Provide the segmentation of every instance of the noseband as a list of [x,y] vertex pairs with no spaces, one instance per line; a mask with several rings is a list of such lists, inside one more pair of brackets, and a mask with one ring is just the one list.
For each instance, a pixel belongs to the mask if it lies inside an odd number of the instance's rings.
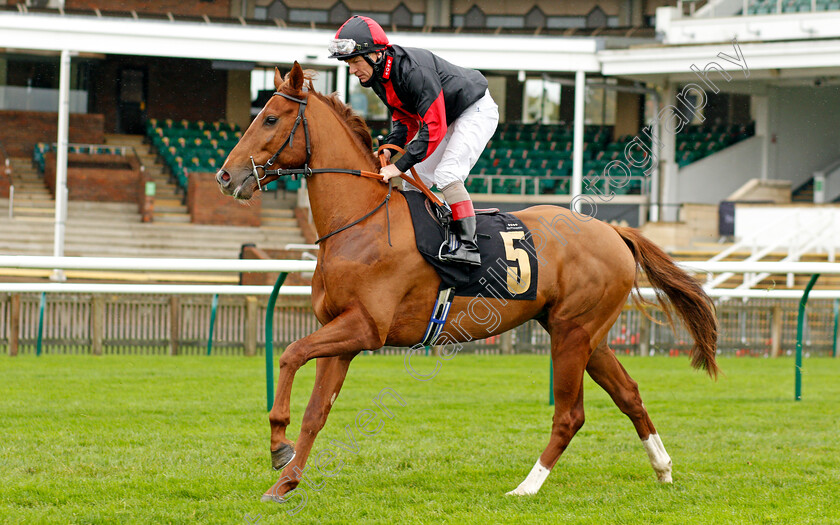
[[[308,166],[311,156],[311,141],[305,111],[307,104],[307,98],[297,98],[281,92],[274,92],[273,95],[280,96],[299,104],[299,110],[294,124],[289,135],[277,151],[262,165],[256,165],[254,159],[251,155],[252,174],[256,180],[260,191],[264,190],[261,183],[267,176],[274,175],[279,177],[288,176],[295,180],[298,176],[307,177],[320,173],[343,173],[375,179],[381,181],[382,177],[378,173],[361,170],[354,170],[337,168],[319,169],[313,169]],[[286,147],[293,147],[294,135],[302,121],[306,146],[306,159],[302,168],[285,168],[269,169]],[[263,176],[259,176],[259,169],[263,172]]]
[[[274,92],[273,95],[281,96],[299,104],[299,109],[297,117],[289,135],[277,151],[268,160],[264,165],[256,165],[253,156],[250,157],[252,168],[252,174],[256,180],[260,191],[262,191],[261,181],[270,175],[285,176],[292,176],[293,178],[298,175],[309,176],[313,173],[308,166],[311,155],[311,148],[310,137],[307,120],[305,116],[305,111],[307,103],[307,99],[303,98],[296,98],[281,92]],[[303,125],[306,145],[306,158],[303,168],[291,169],[268,169],[287,146],[293,147],[294,134],[302,121]],[[262,169],[263,173],[262,177],[259,176],[258,169]]]

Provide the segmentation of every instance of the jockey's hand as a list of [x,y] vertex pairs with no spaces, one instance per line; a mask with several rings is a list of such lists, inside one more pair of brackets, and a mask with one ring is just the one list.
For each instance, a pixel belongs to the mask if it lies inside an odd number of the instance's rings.
[[391,150],[387,149],[383,149],[382,151],[382,155],[384,155],[386,163],[390,161],[392,154]]
[[388,182],[392,178],[400,176],[402,173],[394,164],[390,164],[381,168],[380,174],[383,178],[383,182]]

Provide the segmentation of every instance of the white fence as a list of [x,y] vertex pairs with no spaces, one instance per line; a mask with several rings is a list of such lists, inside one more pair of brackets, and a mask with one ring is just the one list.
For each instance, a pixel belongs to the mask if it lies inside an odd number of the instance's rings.
[[[102,353],[201,353],[206,344],[212,308],[209,295],[221,296],[213,339],[214,353],[261,353],[264,340],[266,297],[272,289],[268,286],[44,283],[0,283],[0,345],[8,339],[12,295],[19,295],[20,339],[24,353],[33,349],[38,323],[39,291],[50,294],[45,307],[44,345],[48,351],[89,353],[94,340]],[[796,306],[802,290],[752,290],[712,289],[709,294],[719,298],[750,298],[750,302],[718,300],[718,308],[721,330],[720,348],[724,351],[766,355],[792,350],[795,339]],[[139,259],[0,256],[0,267],[13,268],[235,272],[314,271],[315,261]],[[636,310],[626,310],[609,334],[608,343],[620,353],[681,352],[690,348],[690,336],[680,329],[675,336],[666,326],[649,325]],[[312,332],[319,326],[309,304],[310,286],[283,286],[279,292],[284,298],[273,313],[274,341],[279,347]],[[840,298],[840,290],[813,290],[806,326],[806,347],[820,354],[833,352],[837,308],[828,299]],[[713,272],[834,274],[840,273],[840,263],[741,263],[700,261],[681,263],[685,269],[697,273]],[[512,338],[513,351],[547,353],[549,339],[535,323],[527,323],[514,331]],[[498,353],[509,351],[498,337],[472,343],[469,352]],[[650,298],[654,291],[646,288],[642,293]],[[382,353],[395,353],[399,349],[385,349]],[[172,352],[172,341],[179,351]]]

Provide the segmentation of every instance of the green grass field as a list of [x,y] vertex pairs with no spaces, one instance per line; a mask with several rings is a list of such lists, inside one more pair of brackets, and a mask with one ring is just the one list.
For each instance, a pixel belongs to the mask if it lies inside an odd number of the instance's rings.
[[[0,358],[0,520],[5,523],[557,523],[715,523],[838,523],[840,360],[812,359],[805,361],[803,401],[793,402],[793,360],[720,359],[725,376],[717,383],[690,369],[685,358],[622,358],[622,362],[641,387],[643,399],[674,463],[674,484],[659,485],[630,422],[590,379],[586,385],[586,422],[536,497],[504,497],[524,478],[547,442],[553,409],[547,405],[548,361],[546,356],[459,356],[443,363],[437,378],[420,383],[405,372],[402,357],[358,357],[313,454],[330,447],[344,466],[333,478],[312,474],[306,505],[291,517],[291,505],[261,503],[258,498],[278,477],[270,468],[262,359],[254,358],[44,356]],[[375,436],[356,433],[357,455],[334,446],[330,440],[347,441],[345,430],[384,387],[395,389],[405,401]],[[294,439],[313,382],[314,363],[303,368],[294,386],[291,435]],[[432,358],[421,358],[414,367],[432,370]]]

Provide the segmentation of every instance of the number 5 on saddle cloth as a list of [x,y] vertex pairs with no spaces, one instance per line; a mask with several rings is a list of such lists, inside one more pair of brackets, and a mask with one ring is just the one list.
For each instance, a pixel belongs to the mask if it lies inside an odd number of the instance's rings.
[[[434,344],[445,324],[451,303],[455,296],[493,298],[501,300],[535,300],[538,278],[537,254],[529,230],[521,220],[509,213],[502,213],[497,210],[476,210],[476,243],[481,254],[481,267],[442,260],[443,250],[453,251],[458,248],[459,241],[451,230],[452,215],[448,205],[439,202],[411,168],[411,175],[402,174],[402,178],[420,191],[402,191],[410,210],[418,250],[424,258],[437,272],[441,280],[438,297],[434,306],[426,333],[421,344],[428,345]],[[404,153],[402,148],[386,144],[376,150],[383,167],[388,162],[382,152],[385,148]]]
[[537,254],[528,228],[514,215],[493,210],[476,210],[477,240],[482,262],[480,267],[443,261],[440,256],[446,250],[456,249],[458,241],[450,227],[451,214],[447,205],[439,206],[429,201],[423,193],[408,190],[403,192],[409,206],[418,250],[427,262],[434,267],[441,279],[438,299],[433,310],[430,323],[422,344],[433,344],[445,324],[451,302],[456,296],[508,300],[534,300],[536,296],[538,273]]

